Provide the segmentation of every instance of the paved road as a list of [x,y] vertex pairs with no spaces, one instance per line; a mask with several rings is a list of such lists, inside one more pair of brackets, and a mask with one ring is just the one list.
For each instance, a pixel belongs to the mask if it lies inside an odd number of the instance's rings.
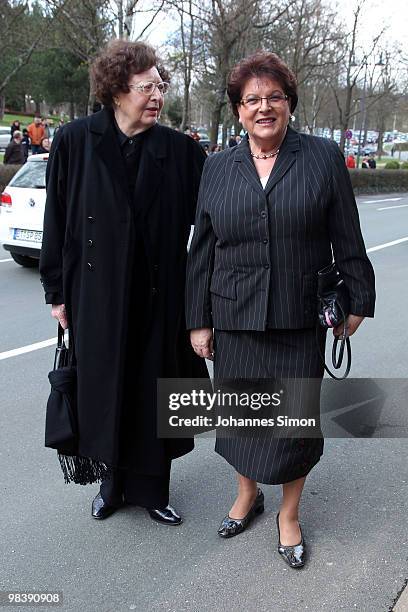
[[[289,610],[387,612],[407,580],[408,439],[326,439],[323,459],[309,476],[304,494],[301,518],[310,553],[309,564],[298,573],[288,569],[276,553],[275,515],[279,505],[280,487],[265,486],[266,512],[247,532],[227,542],[218,538],[215,531],[234,498],[235,486],[232,468],[213,452],[212,438],[198,438],[194,452],[174,462],[172,481],[172,501],[185,517],[185,524],[175,529],[154,524],[142,509],[127,507],[103,523],[90,518],[90,503],[98,486],[82,487],[64,484],[53,452],[43,448],[44,408],[48,392],[47,375],[53,356],[52,346],[4,359],[0,363],[1,554],[0,565],[0,589],[55,589],[64,591],[64,611],[75,612],[173,611],[178,612],[283,612]],[[353,376],[407,377],[407,329],[403,313],[407,300],[408,240],[370,253],[377,277],[378,300],[375,320],[367,320],[353,340]],[[0,358],[7,351],[54,337],[55,326],[43,301],[37,270],[25,270],[12,262],[0,261]],[[368,249],[408,237],[408,194],[359,197],[359,209]],[[8,253],[0,251],[0,260],[8,259]]]

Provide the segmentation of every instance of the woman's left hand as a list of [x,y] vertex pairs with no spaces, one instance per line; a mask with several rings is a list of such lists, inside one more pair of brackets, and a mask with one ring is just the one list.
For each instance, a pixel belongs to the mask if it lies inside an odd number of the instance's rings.
[[[350,314],[347,319],[347,324],[348,336],[352,336],[361,324],[365,317]],[[333,329],[334,336],[339,336],[343,334],[344,329],[344,325],[343,323]]]

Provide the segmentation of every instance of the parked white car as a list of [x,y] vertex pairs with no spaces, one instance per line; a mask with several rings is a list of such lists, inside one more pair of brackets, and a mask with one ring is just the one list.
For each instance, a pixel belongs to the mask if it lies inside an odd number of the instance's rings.
[[4,126],[0,126],[0,150],[5,150],[9,143],[11,139],[11,134],[10,127]]
[[0,240],[3,244],[3,248],[9,251],[14,260],[19,264],[25,267],[36,267],[38,263],[42,243],[44,210],[46,197],[45,176],[48,157],[48,153],[30,156],[27,161],[14,176],[1,195],[0,234]]

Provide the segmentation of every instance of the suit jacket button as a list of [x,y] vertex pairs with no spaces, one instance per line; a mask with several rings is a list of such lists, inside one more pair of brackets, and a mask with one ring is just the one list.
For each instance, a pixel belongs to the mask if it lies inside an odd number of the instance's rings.
[[88,216],[88,221],[92,223],[93,221],[94,223],[95,218],[92,216]]
[[263,239],[263,243],[266,244],[268,244],[268,239]]
[[89,262],[87,264],[89,270],[92,271],[94,269],[93,265]]
[[153,287],[152,290],[152,295],[156,295],[157,293],[157,288]]
[[92,239],[89,239],[87,243],[88,245],[88,247],[92,247],[93,246],[93,242]]
[[267,214],[265,211],[262,211],[261,213],[261,217],[264,218],[266,218]]
[[270,267],[270,265],[269,264],[265,264],[264,267],[265,269],[269,269]]

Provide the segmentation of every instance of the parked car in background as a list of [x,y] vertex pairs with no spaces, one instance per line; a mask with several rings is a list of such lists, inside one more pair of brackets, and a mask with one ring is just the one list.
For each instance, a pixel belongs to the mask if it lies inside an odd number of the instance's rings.
[[14,260],[19,264],[25,267],[36,267],[38,263],[42,243],[44,210],[46,197],[45,176],[48,157],[48,153],[29,156],[27,161],[14,176],[1,195],[0,234],[0,240],[3,244],[3,248],[9,251]]
[[10,127],[4,126],[0,126],[0,150],[5,150],[11,139],[11,134]]

